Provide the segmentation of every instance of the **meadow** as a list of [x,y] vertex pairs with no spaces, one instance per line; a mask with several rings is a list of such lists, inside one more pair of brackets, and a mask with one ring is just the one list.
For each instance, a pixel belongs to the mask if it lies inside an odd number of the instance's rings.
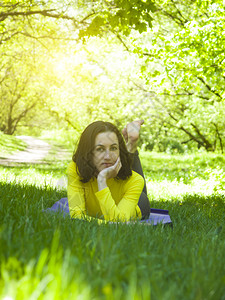
[[[72,220],[59,214],[51,214],[43,211],[66,194],[66,189],[57,187],[57,183],[65,174],[70,154],[64,159],[52,155],[44,163],[35,165],[0,166],[0,299],[86,299],[129,300],[134,299],[171,300],[176,299],[195,300],[225,300],[225,177],[224,173],[225,159],[224,155],[204,153],[173,155],[140,151],[140,155],[145,173],[151,207],[168,209],[173,223],[173,228],[160,225],[155,227],[141,224],[103,224],[99,225],[95,222]],[[53,152],[57,154],[57,146]]]
[[0,131],[0,158],[2,158],[6,157],[11,154],[12,154],[16,151],[21,151],[25,149],[26,148],[26,144],[21,140],[13,136],[6,135],[4,134]]

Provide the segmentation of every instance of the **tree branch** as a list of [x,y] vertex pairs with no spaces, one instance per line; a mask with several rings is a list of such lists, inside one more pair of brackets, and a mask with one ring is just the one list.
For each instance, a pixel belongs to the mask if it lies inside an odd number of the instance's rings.
[[24,11],[26,12],[20,11],[12,11],[4,12],[0,12],[0,21],[3,21],[9,17],[14,16],[26,16],[38,14],[46,15],[50,12],[56,10],[51,9],[53,10],[44,10],[28,11]]
[[211,123],[215,126],[216,130],[216,133],[218,137],[220,144],[222,155],[224,153],[223,148],[223,143],[222,138],[219,131],[218,127],[216,123]]
[[[6,38],[3,39],[3,37],[0,41],[0,45],[4,42],[5,42],[9,40],[14,36],[18,34],[20,32],[16,32],[12,34]],[[1,34],[3,35],[6,33],[4,32]]]
[[7,75],[8,71],[12,68],[12,66],[8,66],[10,67],[6,68],[5,73],[1,80],[0,81],[0,86],[2,84],[7,77],[8,73]]
[[64,119],[70,126],[78,132],[79,132],[78,128],[73,124],[69,118],[68,114],[66,112]]
[[194,141],[198,143],[196,144],[203,146],[205,149],[205,146],[203,142],[203,141],[200,140],[189,131],[182,126],[178,127],[183,131],[189,136],[190,136],[191,140],[195,140]]
[[176,10],[180,16],[184,21],[184,23],[187,23],[188,21],[182,14],[181,12],[176,5],[174,1],[175,0],[171,0],[171,1],[173,4]]
[[202,140],[205,146],[206,150],[214,150],[212,145],[205,137],[200,131],[195,124],[191,123],[190,123],[191,125],[195,130],[199,136]]
[[111,29],[112,32],[119,40],[123,45],[128,52],[132,52],[130,50],[123,40],[118,33],[112,30]]
[[77,21],[75,18],[62,13],[52,13],[57,11],[54,9],[50,9],[48,10],[42,10],[24,11],[26,12],[21,11],[17,11],[1,12],[0,15],[0,21],[3,21],[9,17],[11,17],[16,16],[14,17],[22,16],[41,15],[47,17],[53,18],[60,19],[70,20],[74,22],[74,24],[84,24],[86,20],[95,14],[97,13],[93,11],[89,14],[82,19],[83,20]]
[[171,13],[166,11],[161,8],[160,11],[166,16],[171,19],[178,25],[182,27],[185,27],[185,22],[176,16],[175,16]]
[[33,104],[27,107],[25,107],[27,108],[16,117],[18,118],[14,118],[15,123],[14,123],[13,127],[11,135],[12,134],[15,132],[15,131],[19,122],[26,116],[28,112],[34,108],[37,104],[37,102],[34,102]]
[[205,81],[202,77],[198,76],[197,75],[197,79],[199,79],[206,87],[209,91],[218,97],[222,100],[223,99],[221,95],[217,92],[212,89]]

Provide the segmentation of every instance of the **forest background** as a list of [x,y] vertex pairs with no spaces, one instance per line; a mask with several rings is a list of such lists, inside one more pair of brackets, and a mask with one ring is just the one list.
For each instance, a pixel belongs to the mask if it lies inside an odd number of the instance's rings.
[[[0,0],[0,226],[0,300],[49,299],[151,300],[191,299],[225,300],[225,171],[224,143],[225,107],[225,5],[224,1],[176,0],[100,0],[96,1],[78,0]],[[139,118],[145,120],[141,133],[140,154],[151,207],[168,210],[174,227],[146,226],[139,222],[128,224],[101,224],[64,218],[60,214],[43,212],[66,194],[65,180],[61,186],[77,137],[90,122],[100,119],[109,120],[122,129],[127,122]],[[28,135],[32,141],[37,140],[48,146],[45,157],[40,160],[28,159],[32,149],[19,139],[17,135]],[[21,154],[26,158],[22,161],[18,160]]]
[[174,153],[182,153],[190,151],[203,150],[223,153],[225,138],[224,131],[225,63],[225,26],[224,1],[175,1],[171,0],[141,1],[137,0],[93,1],[15,1],[1,1],[0,10],[0,132],[10,135],[18,134],[37,135],[48,130],[57,130],[56,135],[64,135],[66,140],[71,140],[80,133],[87,124],[98,119],[109,120],[121,128],[130,120],[141,118],[146,121],[142,131],[142,144],[144,149]]

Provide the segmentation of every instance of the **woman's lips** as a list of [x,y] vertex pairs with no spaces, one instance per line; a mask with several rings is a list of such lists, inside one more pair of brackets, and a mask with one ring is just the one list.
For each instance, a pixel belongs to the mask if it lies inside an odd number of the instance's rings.
[[109,167],[113,165],[112,163],[103,163],[101,164],[105,167]]

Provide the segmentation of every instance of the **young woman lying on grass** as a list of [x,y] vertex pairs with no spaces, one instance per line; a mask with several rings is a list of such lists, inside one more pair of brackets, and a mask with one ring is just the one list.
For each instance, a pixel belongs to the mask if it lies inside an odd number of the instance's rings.
[[150,211],[150,206],[147,194],[145,182],[137,150],[137,143],[141,126],[144,121],[138,120],[130,123],[122,130],[123,137],[118,129],[112,124],[108,122],[98,121],[88,125],[81,135],[78,146],[68,167],[68,199],[70,214],[72,218],[88,218],[93,217],[107,221],[111,221],[115,222],[120,221],[124,222],[132,220],[145,219],[149,217]]

